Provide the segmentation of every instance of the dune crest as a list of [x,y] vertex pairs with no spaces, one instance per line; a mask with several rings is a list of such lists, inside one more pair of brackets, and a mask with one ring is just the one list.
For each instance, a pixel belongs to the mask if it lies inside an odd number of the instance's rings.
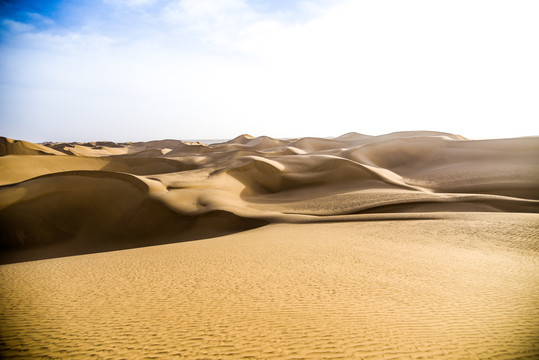
[[26,141],[16,140],[4,137],[0,137],[0,156],[11,155],[33,155],[38,154],[43,155],[47,154],[54,155],[62,155],[62,152],[56,150],[47,146],[38,144],[31,143]]
[[[210,228],[216,234],[234,232],[272,223],[337,221],[374,214],[459,211],[539,212],[539,137],[473,141],[458,135],[421,131],[372,136],[351,132],[336,138],[304,138],[287,140],[241,135],[227,142],[212,144],[167,140],[119,144],[110,142],[34,144],[0,137],[0,198],[1,246],[9,255],[17,253],[20,259],[36,258],[25,254],[26,250],[47,246],[49,256],[91,252],[154,244],[158,238],[173,234],[180,240],[198,238],[197,231]],[[115,238],[114,243],[94,240]]]

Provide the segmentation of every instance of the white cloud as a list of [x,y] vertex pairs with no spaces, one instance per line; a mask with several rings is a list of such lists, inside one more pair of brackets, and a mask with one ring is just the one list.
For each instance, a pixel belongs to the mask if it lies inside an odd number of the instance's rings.
[[45,25],[49,26],[54,25],[55,22],[50,18],[34,12],[27,12],[26,14],[32,23],[36,23],[41,25]]
[[[539,96],[538,43],[539,26],[536,20],[539,6],[532,1],[509,2],[497,1],[335,1],[298,3],[293,10],[267,12],[245,0],[190,0],[149,3],[117,0],[114,6],[135,6],[138,11],[113,13],[107,23],[94,19],[78,29],[63,30],[58,25],[52,30],[38,31],[32,27],[16,29],[17,25],[6,21],[19,45],[14,49],[4,46],[1,53],[3,93],[11,92],[0,117],[14,121],[25,119],[49,125],[32,127],[41,129],[65,126],[77,137],[77,119],[82,124],[92,124],[96,129],[83,131],[94,138],[120,137],[124,140],[166,137],[230,137],[243,132],[276,136],[335,135],[350,131],[376,134],[399,130],[428,129],[454,132],[473,137],[494,137],[539,134],[536,100]],[[32,106],[24,107],[25,99],[31,99]],[[132,136],[120,133],[126,127]]]
[[2,27],[6,29],[9,32],[17,34],[27,32],[34,30],[34,26],[24,23],[8,19],[4,19],[3,21],[2,19]]
[[[442,6],[426,1],[404,2],[390,2],[389,8],[374,2],[356,2],[350,1],[333,8],[322,16],[304,24],[288,27],[271,24],[262,42],[258,33],[242,44],[245,51],[256,54],[265,60],[272,68],[271,76],[275,88],[284,83],[282,94],[296,99],[293,103],[283,101],[298,118],[318,119],[321,124],[331,119],[342,128],[348,125],[353,129],[360,122],[363,131],[373,133],[405,129],[437,129],[479,136],[497,136],[538,133],[539,127],[533,125],[539,116],[539,110],[531,99],[539,95],[537,86],[539,55],[537,47],[530,45],[538,41],[539,28],[534,20],[538,7],[529,1],[527,6],[513,7],[504,2],[454,2]],[[332,126],[318,126],[328,133]]]
[[109,4],[115,6],[121,6],[136,7],[147,6],[155,3],[157,1],[155,0],[103,0],[104,4]]

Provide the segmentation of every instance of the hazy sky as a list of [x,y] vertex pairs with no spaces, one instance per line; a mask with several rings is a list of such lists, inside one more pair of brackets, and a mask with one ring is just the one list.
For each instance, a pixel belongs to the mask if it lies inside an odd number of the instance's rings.
[[505,137],[539,135],[539,1],[411,0],[319,0],[315,1],[257,0],[97,0],[21,1],[0,1],[0,135],[29,141],[144,140],[168,138],[189,139],[231,138],[242,133],[280,137],[313,136],[337,136],[350,131],[374,135],[403,130],[434,130],[456,133],[471,138]]

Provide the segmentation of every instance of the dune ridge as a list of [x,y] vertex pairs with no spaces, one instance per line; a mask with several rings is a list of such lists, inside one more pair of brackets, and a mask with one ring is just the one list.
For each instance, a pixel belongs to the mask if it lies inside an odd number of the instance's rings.
[[458,135],[436,132],[419,131],[395,133],[379,136],[348,133],[336,138],[320,138],[278,139],[241,135],[227,142],[208,144],[170,140],[128,143],[101,142],[33,144],[0,137],[0,224],[3,254],[2,261],[35,259],[38,253],[50,257],[148,245],[159,243],[158,239],[173,235],[177,241],[188,240],[249,229],[271,223],[294,223],[340,221],[374,215],[418,213],[457,212],[539,212],[539,137],[472,141]]

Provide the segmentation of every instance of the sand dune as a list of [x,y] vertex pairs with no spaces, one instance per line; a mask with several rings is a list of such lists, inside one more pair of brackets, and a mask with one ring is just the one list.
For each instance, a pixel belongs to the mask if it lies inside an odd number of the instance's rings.
[[49,358],[328,359],[531,359],[539,357],[539,277],[538,260],[539,218],[539,137],[470,141],[458,135],[423,131],[371,136],[351,132],[336,138],[275,139],[242,135],[226,142],[211,144],[170,140],[118,144],[110,142],[34,144],[0,137],[0,318],[0,358]]
[[174,212],[162,202],[148,195],[157,187],[151,180],[144,180],[133,175],[121,172],[78,170],[45,174],[2,189],[2,207],[0,211],[0,226],[2,233],[3,259],[12,261],[70,255],[82,253],[113,250],[164,243],[163,237],[174,234],[178,240],[192,240],[244,230],[265,224],[262,220],[239,217],[231,213],[218,209],[191,216]]
[[39,154],[43,155],[47,154],[54,155],[62,155],[62,153],[50,147],[19,140],[15,140],[4,137],[0,137],[0,156],[9,155],[28,155]]
[[[486,211],[537,212],[539,208],[539,137],[473,141],[452,134],[432,132],[402,132],[378,136],[349,133],[334,139],[308,138],[284,140],[243,135],[227,142],[208,145],[171,140],[116,144],[111,142],[35,144],[2,138],[0,164],[0,214],[3,262],[34,258],[40,253],[50,256],[92,252],[153,244],[164,235],[192,233],[184,239],[201,238],[189,230],[195,220],[204,228],[228,231],[277,222],[315,222],[364,214],[457,211]],[[236,224],[228,229],[220,219],[225,214]],[[48,250],[34,247],[46,245]]]

